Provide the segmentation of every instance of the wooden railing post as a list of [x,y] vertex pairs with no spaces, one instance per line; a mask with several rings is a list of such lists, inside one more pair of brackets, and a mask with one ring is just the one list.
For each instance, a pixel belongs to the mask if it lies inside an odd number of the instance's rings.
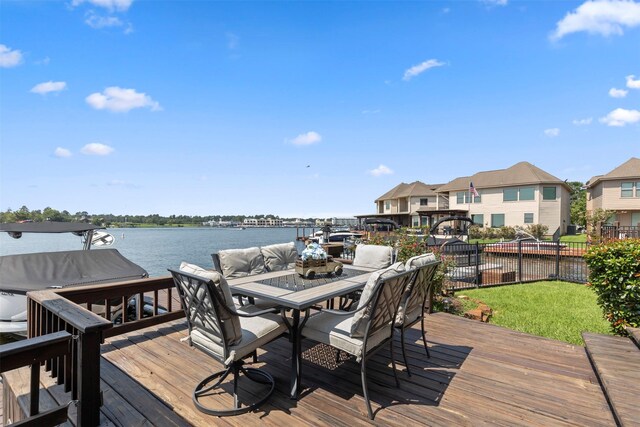
[[77,361],[78,365],[78,426],[98,426],[100,422],[101,393],[100,388],[100,345],[101,341],[100,332],[86,332],[79,335],[78,352],[78,357]]

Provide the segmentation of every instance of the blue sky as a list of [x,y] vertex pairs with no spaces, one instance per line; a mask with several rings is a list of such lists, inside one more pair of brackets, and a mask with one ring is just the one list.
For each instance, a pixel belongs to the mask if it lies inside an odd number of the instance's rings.
[[457,177],[507,167],[521,161],[530,162],[561,179],[584,181],[595,175],[606,173],[632,157],[640,157],[640,1],[490,1],[356,2],[73,0],[69,1],[0,1],[0,208],[53,209],[121,214],[275,214],[285,217],[349,216],[374,212],[373,200],[401,182],[445,183]]

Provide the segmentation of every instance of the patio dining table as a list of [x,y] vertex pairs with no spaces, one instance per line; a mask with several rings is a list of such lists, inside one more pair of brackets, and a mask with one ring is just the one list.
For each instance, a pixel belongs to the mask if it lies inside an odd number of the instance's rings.
[[[301,366],[302,362],[301,347],[301,331],[309,316],[311,307],[318,304],[363,288],[372,272],[377,270],[373,268],[344,265],[343,273],[338,276],[334,274],[317,276],[311,280],[302,277],[292,269],[265,273],[232,279],[228,281],[232,294],[255,298],[275,304],[281,308],[281,313],[290,332],[292,366],[290,386],[290,395],[291,399],[297,399],[301,386]],[[290,316],[286,316],[289,309],[291,311]]]

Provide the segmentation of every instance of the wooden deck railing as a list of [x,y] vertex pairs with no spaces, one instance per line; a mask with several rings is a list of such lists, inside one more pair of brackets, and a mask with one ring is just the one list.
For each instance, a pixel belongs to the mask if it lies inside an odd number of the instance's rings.
[[[46,368],[56,380],[58,384],[64,384],[65,392],[71,392],[71,400],[77,400],[78,410],[77,426],[97,426],[100,421],[101,394],[100,389],[100,345],[105,338],[173,320],[183,317],[185,312],[173,301],[172,294],[174,285],[171,276],[109,284],[79,287],[56,290],[28,292],[28,334],[30,338],[46,336],[63,330],[74,337],[68,357],[57,357],[46,361]],[[147,308],[141,302],[146,300]],[[119,321],[114,325],[113,320]]]
[[7,344],[0,346],[0,359],[2,363],[0,367],[0,373],[6,372],[29,365],[31,369],[30,387],[29,414],[28,418],[12,425],[21,426],[51,426],[60,424],[66,421],[68,407],[73,401],[56,407],[44,412],[40,413],[39,402],[39,391],[40,367],[43,362],[50,360],[59,361],[70,356],[71,349],[72,335],[65,331],[62,331],[27,340]]

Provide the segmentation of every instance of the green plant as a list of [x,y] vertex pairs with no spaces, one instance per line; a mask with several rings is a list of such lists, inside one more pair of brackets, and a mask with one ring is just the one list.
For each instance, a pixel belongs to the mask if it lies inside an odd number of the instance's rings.
[[591,246],[583,256],[589,268],[589,283],[597,295],[597,301],[603,311],[605,317],[611,324],[613,330],[618,334],[625,335],[625,326],[640,327],[640,239],[625,239]]
[[488,227],[484,227],[482,235],[482,239],[486,240],[490,239],[494,239],[498,238],[498,230],[494,228]]
[[468,229],[469,240],[470,239],[481,239],[482,237],[482,228],[481,226],[477,224],[472,224]]
[[545,236],[548,231],[548,226],[541,224],[530,224],[526,227],[526,231],[534,237],[539,240],[540,240]]
[[514,227],[506,226],[502,226],[498,231],[499,237],[504,239],[509,240],[515,239],[516,235],[516,230]]
[[611,218],[615,212],[598,208],[597,209],[587,212],[586,217],[587,231],[588,237],[588,241],[592,243],[600,243],[601,239],[601,225]]

